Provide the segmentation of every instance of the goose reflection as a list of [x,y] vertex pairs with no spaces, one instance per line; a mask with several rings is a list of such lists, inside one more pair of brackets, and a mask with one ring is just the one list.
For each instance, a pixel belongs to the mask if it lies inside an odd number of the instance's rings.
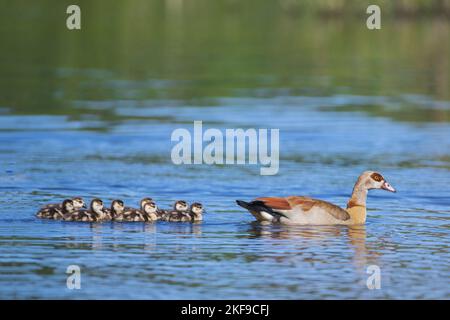
[[321,226],[310,226],[292,225],[272,224],[272,225],[255,222],[251,222],[249,230],[250,238],[267,238],[291,240],[294,239],[313,239],[318,240],[341,236],[344,227],[327,225]]
[[[293,244],[296,250],[300,255],[307,250],[311,254],[311,248],[315,247],[319,247],[320,253],[314,254],[314,261],[326,264],[331,264],[333,259],[342,258],[342,254],[345,254],[345,249],[350,248],[352,253],[352,262],[355,268],[359,272],[365,272],[366,267],[372,264],[376,264],[382,252],[368,246],[366,242],[366,225],[350,226],[300,226],[278,225],[264,225],[257,222],[252,222],[248,231],[247,237],[252,238],[262,238],[282,240],[292,240],[289,245]],[[269,243],[274,246],[285,246],[286,242],[282,241]],[[287,253],[286,259],[291,258]],[[311,259],[310,254],[309,256],[305,259]]]

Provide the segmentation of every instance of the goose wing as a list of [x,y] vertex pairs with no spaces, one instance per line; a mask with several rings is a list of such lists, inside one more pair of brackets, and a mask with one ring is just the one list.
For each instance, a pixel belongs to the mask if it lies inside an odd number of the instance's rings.
[[305,213],[307,213],[313,208],[320,208],[335,218],[344,221],[350,219],[349,213],[340,207],[328,202],[308,197],[300,196],[292,196],[283,198],[277,197],[265,197],[255,199],[264,204],[264,206],[270,209],[274,212],[284,216],[289,216],[289,212],[295,212],[295,209],[299,209]]

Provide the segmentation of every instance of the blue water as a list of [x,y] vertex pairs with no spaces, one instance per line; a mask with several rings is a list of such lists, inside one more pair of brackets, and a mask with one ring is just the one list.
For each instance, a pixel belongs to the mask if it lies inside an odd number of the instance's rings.
[[[450,262],[449,244],[450,230],[450,124],[446,122],[412,122],[367,112],[375,104],[390,108],[400,103],[408,103],[409,96],[393,98],[378,96],[343,95],[319,96],[261,95],[259,91],[249,90],[233,98],[211,98],[188,104],[176,99],[122,100],[104,99],[100,102],[87,99],[72,101],[73,106],[95,111],[81,116],[16,114],[4,106],[0,116],[0,298],[139,299],[227,299],[402,298],[449,298]],[[202,120],[205,128],[280,128],[280,170],[276,176],[260,176],[258,165],[210,166],[206,165],[176,166],[170,160],[170,150],[176,144],[169,139],[175,128],[193,129],[193,120]],[[345,206],[357,176],[367,169],[380,171],[399,192],[370,191],[368,202],[368,218],[365,226],[352,227],[336,226],[323,227],[264,225],[255,224],[251,215],[234,203],[235,199],[250,199],[260,196],[308,195]],[[174,200],[201,201],[207,209],[204,222],[196,225],[159,222],[155,224],[129,223],[110,223],[92,224],[39,220],[33,215],[42,204],[59,201],[69,196],[99,197],[108,203],[118,197],[134,207],[143,196],[151,196],[161,207],[169,207]],[[66,267],[79,264],[81,271],[81,290],[66,289]],[[378,265],[381,271],[381,289],[369,290],[366,284],[369,265]],[[427,109],[431,97],[417,96],[415,102]],[[117,81],[117,90],[126,91],[137,84]],[[140,82],[140,86],[170,85],[163,81]],[[446,102],[434,101],[441,109],[450,108]],[[103,116],[100,110],[108,110],[114,117]],[[345,110],[347,106],[357,106],[361,111]]]

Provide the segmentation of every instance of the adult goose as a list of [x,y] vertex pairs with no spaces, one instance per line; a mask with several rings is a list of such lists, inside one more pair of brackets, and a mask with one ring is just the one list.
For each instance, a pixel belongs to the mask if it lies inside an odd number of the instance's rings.
[[366,220],[366,201],[368,190],[373,189],[381,189],[392,192],[397,192],[386,180],[381,174],[373,171],[366,171],[361,174],[356,182],[350,199],[347,204],[347,208],[343,209],[331,203],[324,201],[302,196],[276,197],[262,197],[250,202],[236,200],[237,204],[246,209],[259,221],[264,222],[277,222],[285,224],[318,225],[351,225],[364,224]]

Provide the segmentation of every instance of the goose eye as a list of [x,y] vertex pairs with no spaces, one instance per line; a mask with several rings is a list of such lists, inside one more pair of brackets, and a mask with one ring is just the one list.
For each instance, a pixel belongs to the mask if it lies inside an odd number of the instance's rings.
[[379,182],[383,180],[383,178],[380,174],[376,173],[373,173],[371,176],[372,179],[378,182]]

